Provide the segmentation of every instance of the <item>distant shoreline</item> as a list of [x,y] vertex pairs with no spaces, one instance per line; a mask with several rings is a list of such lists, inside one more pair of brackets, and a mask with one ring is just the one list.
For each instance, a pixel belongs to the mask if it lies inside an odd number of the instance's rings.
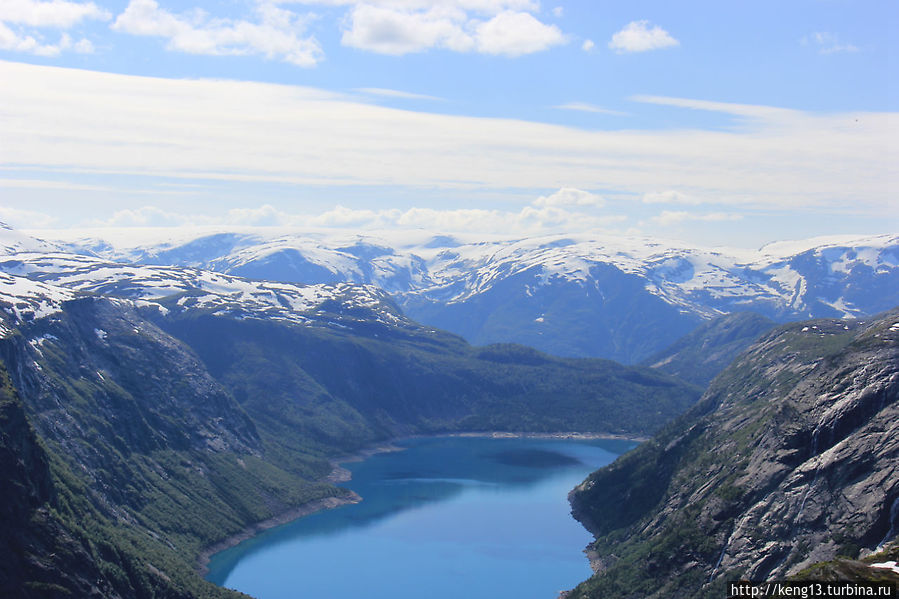
[[[414,435],[400,437],[356,452],[331,459],[332,471],[321,481],[337,485],[351,481],[351,472],[341,465],[362,461],[377,454],[405,450],[394,443],[407,439],[415,439],[440,437],[505,438],[523,438],[577,440],[589,440],[604,439],[643,442],[649,438],[607,433],[559,432],[550,433],[493,431],[467,431]],[[267,530],[312,514],[321,511],[361,502],[364,498],[349,489],[347,495],[330,497],[314,500],[289,509],[269,518],[247,526],[237,533],[205,547],[198,555],[196,570],[201,577],[205,578],[209,571],[208,566],[213,555],[239,544]]]
[[614,440],[620,440],[642,442],[648,441],[650,437],[646,437],[609,433],[560,432],[518,432],[496,431],[478,431],[474,432],[460,432],[430,435],[422,435],[419,437],[433,437],[440,436],[463,437],[508,438],[527,438],[550,439],[577,440],[597,440],[601,439]]
[[[286,510],[269,518],[247,526],[237,533],[207,546],[198,554],[196,562],[196,571],[204,580],[209,572],[209,563],[213,555],[237,545],[267,530],[323,510],[359,503],[363,498],[355,492],[349,490],[344,496],[333,496],[311,501]],[[388,443],[364,449],[356,453],[340,456],[331,460],[332,469],[328,476],[320,481],[337,485],[351,480],[351,473],[342,464],[361,461],[375,454],[402,450],[403,449]]]

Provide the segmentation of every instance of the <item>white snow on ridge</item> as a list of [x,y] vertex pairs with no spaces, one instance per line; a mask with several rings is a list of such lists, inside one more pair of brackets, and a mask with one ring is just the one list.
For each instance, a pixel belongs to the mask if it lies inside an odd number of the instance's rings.
[[[10,303],[9,311],[19,323],[24,319],[38,318],[60,311],[62,301],[74,298],[78,293],[99,294],[131,300],[140,305],[158,305],[164,312],[177,308],[279,319],[300,323],[313,323],[320,320],[317,314],[325,302],[335,302],[335,309],[342,311],[365,310],[358,317],[394,324],[407,321],[389,309],[384,292],[374,287],[342,283],[334,285],[305,285],[251,280],[198,269],[158,266],[140,266],[112,263],[96,258],[63,254],[23,253],[16,254],[14,260],[0,260],[0,301]],[[177,297],[177,301],[167,306],[167,299]],[[15,275],[1,272],[4,270],[16,271]]]
[[[850,276],[858,266],[870,267],[875,272],[887,272],[897,267],[899,235],[821,237],[809,240],[771,243],[760,249],[706,248],[649,238],[578,235],[549,235],[525,239],[496,237],[488,239],[472,233],[445,235],[424,231],[379,231],[362,233],[324,228],[305,232],[283,229],[249,228],[218,228],[199,229],[142,230],[55,232],[67,243],[90,237],[98,248],[101,237],[112,249],[102,251],[119,261],[173,260],[183,265],[196,264],[221,273],[242,272],[284,280],[332,280],[375,285],[401,298],[415,296],[446,303],[461,302],[492,289],[499,282],[520,274],[529,294],[559,282],[593,286],[601,292],[596,266],[607,265],[640,278],[646,291],[683,310],[709,316],[761,302],[776,311],[804,313],[813,305],[828,306],[843,315],[857,315],[861,312],[849,301],[824,288],[830,275],[836,280]],[[102,277],[98,266],[83,262],[80,268],[72,261],[74,271],[54,282],[78,290],[122,294],[122,286],[132,285],[129,297],[151,300],[191,287],[243,302],[290,304],[296,312],[307,308],[301,293],[255,288],[239,295],[233,277],[216,280],[208,272],[191,282],[167,267],[133,266],[134,272],[125,271],[120,263]],[[61,254],[5,270],[43,280],[47,270],[57,269]],[[52,232],[42,231],[44,238],[53,238]],[[274,294],[263,301],[262,292]]]
[[62,310],[62,303],[74,297],[74,293],[66,289],[21,277],[0,272],[0,320],[7,321],[2,328],[0,335],[5,335],[15,326],[27,321],[52,315]]

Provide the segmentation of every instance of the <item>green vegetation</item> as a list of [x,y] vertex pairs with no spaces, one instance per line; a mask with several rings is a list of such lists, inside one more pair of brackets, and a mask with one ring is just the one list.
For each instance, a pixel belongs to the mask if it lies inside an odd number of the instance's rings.
[[603,360],[558,359],[518,346],[470,347],[458,337],[411,325],[389,326],[365,319],[333,317],[342,326],[316,327],[191,313],[152,321],[122,303],[87,297],[67,304],[65,312],[52,319],[39,319],[0,340],[0,357],[13,377],[4,377],[0,419],[4,434],[0,463],[9,470],[3,492],[9,500],[5,541],[26,548],[21,560],[10,564],[9,593],[25,596],[87,596],[95,585],[103,595],[129,597],[230,597],[238,595],[205,582],[195,572],[200,551],[257,523],[316,500],[348,495],[325,480],[335,457],[399,435],[468,430],[594,431],[646,435],[697,400],[698,389],[645,368],[628,368]]
[[750,312],[737,312],[721,316],[699,326],[667,348],[642,361],[641,364],[652,367],[700,386],[705,387],[739,355],[766,332],[775,326],[775,322],[763,316]]
[[[602,571],[576,588],[569,597],[722,597],[722,581],[750,574],[764,580],[773,572],[780,576],[812,559],[835,558],[800,572],[798,578],[885,580],[889,573],[865,573],[867,566],[854,560],[865,550],[871,550],[890,529],[889,513],[898,488],[889,472],[896,455],[896,442],[882,432],[896,423],[899,337],[894,327],[899,312],[894,311],[866,322],[821,320],[785,325],[765,335],[711,383],[705,395],[694,407],[630,453],[587,478],[572,496],[573,513],[598,537],[592,547],[605,567]],[[725,551],[729,551],[724,570],[718,568]],[[830,449],[827,460],[817,458]]]

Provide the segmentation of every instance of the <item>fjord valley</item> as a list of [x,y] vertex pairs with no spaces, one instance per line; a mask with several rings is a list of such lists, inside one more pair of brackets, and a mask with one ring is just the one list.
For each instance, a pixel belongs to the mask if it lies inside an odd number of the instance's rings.
[[[13,498],[2,513],[6,564],[0,592],[22,596],[221,597],[238,595],[206,582],[194,570],[201,551],[272,518],[360,500],[329,478],[339,457],[408,436],[469,432],[577,432],[653,439],[588,479],[571,497],[575,514],[597,538],[593,548],[605,570],[573,592],[593,597],[637,580],[634,597],[665,578],[672,596],[696,596],[727,573],[785,574],[850,551],[853,558],[895,535],[895,447],[883,437],[895,427],[897,313],[872,316],[899,303],[896,237],[820,240],[743,259],[689,248],[614,246],[612,242],[541,239],[478,245],[436,235],[409,250],[361,241],[329,245],[315,236],[266,239],[236,233],[124,249],[96,239],[46,241],[6,229],[0,241],[0,358],[3,364],[2,453],[4,495]],[[754,529],[785,513],[793,524],[769,539]],[[853,320],[824,320],[770,327],[801,316],[859,316]],[[563,358],[512,342],[538,340]],[[849,497],[838,515],[827,507],[835,497]],[[693,556],[682,564],[671,555]]]
[[4,386],[4,462],[11,475],[3,480],[15,502],[4,516],[5,543],[16,559],[4,575],[2,592],[27,596],[175,596],[226,596],[228,592],[203,581],[193,570],[200,550],[252,525],[302,506],[339,504],[356,498],[327,481],[335,457],[400,435],[469,430],[583,431],[644,437],[692,404],[700,393],[696,387],[643,367],[624,367],[609,361],[555,358],[518,345],[471,347],[458,337],[406,320],[386,294],[371,287],[340,284],[310,286],[253,281],[192,269],[119,265],[83,256],[15,253],[4,256],[0,287],[4,309],[0,355],[9,378]]

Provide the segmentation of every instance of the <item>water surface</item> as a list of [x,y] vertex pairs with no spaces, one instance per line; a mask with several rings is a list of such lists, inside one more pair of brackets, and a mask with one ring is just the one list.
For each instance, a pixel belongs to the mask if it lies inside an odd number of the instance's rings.
[[265,599],[419,599],[539,598],[554,599],[560,590],[571,588],[592,574],[582,550],[592,538],[571,516],[566,494],[588,474],[637,444],[618,440],[501,439],[462,437],[438,437],[406,440],[398,443],[405,451],[378,454],[363,461],[346,465],[354,477],[346,485],[364,497],[361,503],[320,512],[270,530],[212,557],[208,580]]

